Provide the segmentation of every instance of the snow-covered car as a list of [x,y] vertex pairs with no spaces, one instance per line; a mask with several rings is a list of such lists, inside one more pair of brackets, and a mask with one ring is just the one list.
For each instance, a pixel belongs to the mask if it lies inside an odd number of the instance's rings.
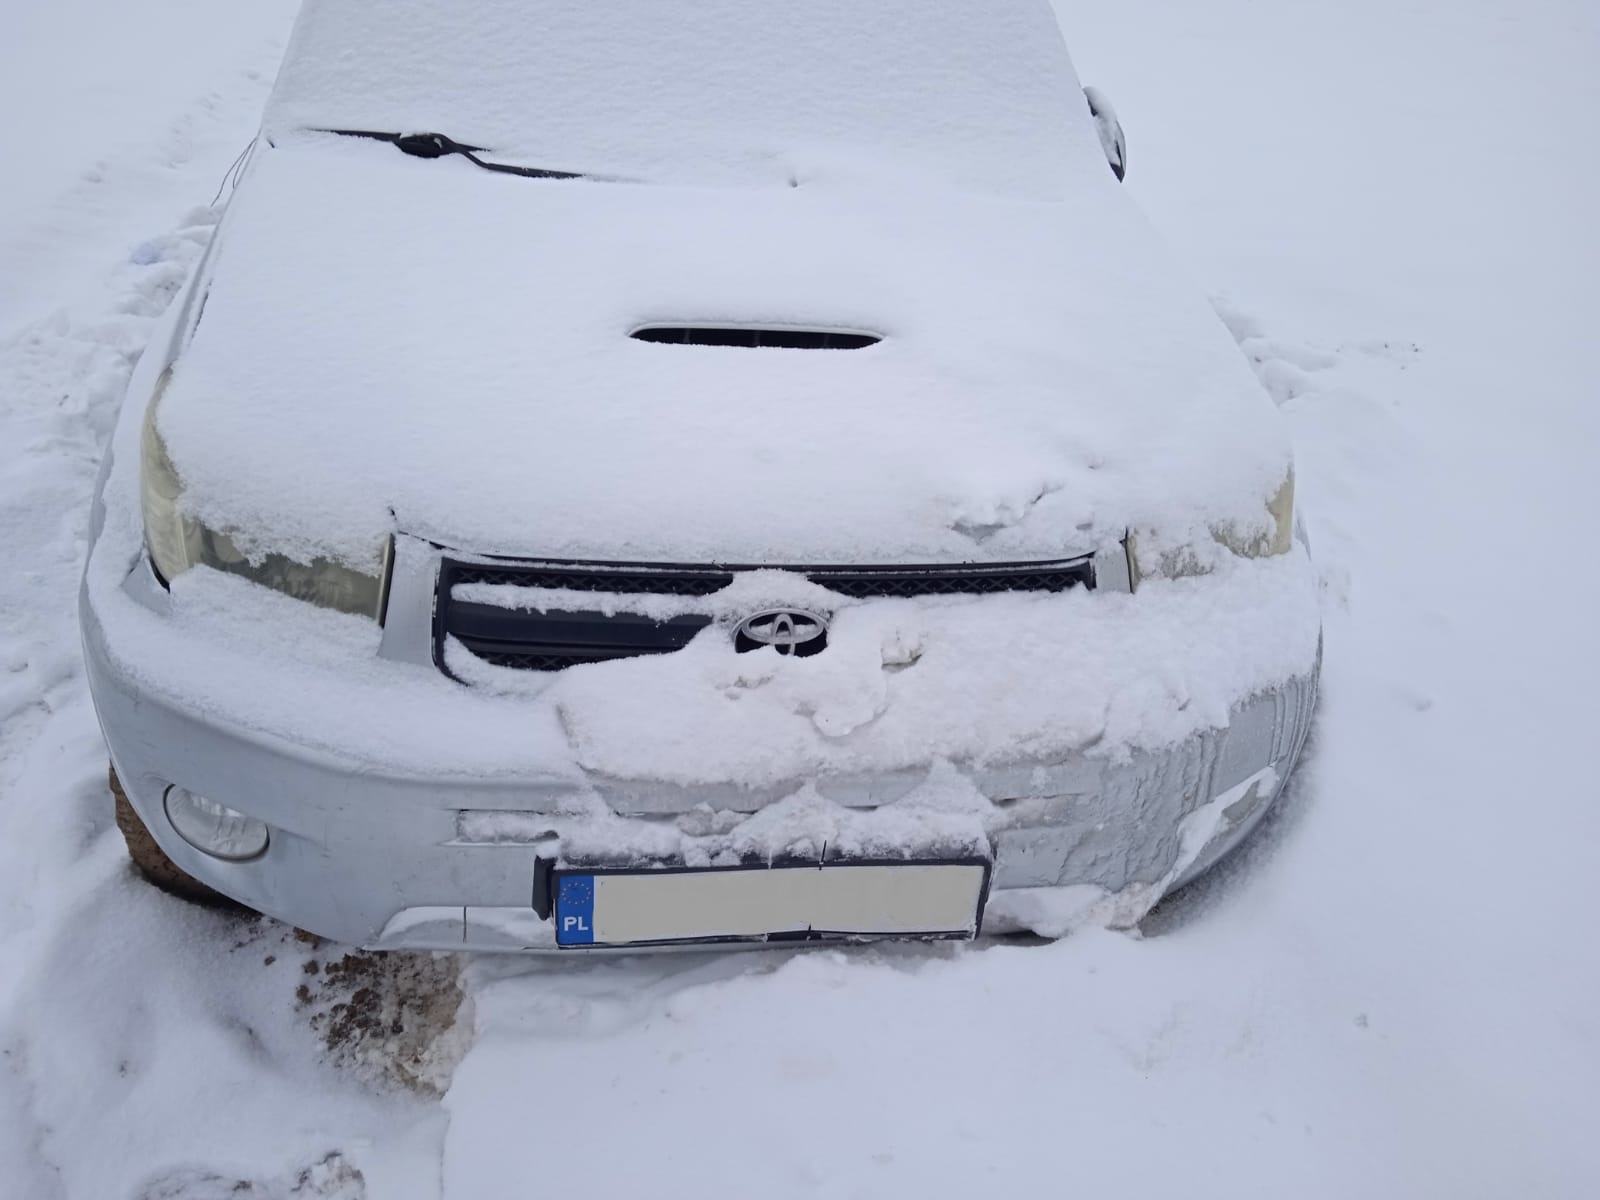
[[134,373],[99,488],[80,609],[91,685],[110,752],[120,819],[140,868],[170,888],[211,890],[324,936],[365,946],[550,950],[794,939],[941,938],[1130,921],[1238,843],[1281,791],[1303,743],[1315,700],[1320,641],[1315,575],[1295,519],[1286,427],[1212,310],[1176,273],[1119,185],[1123,143],[1107,104],[1081,88],[1046,0],[797,2],[306,0],[252,153],[202,260]]

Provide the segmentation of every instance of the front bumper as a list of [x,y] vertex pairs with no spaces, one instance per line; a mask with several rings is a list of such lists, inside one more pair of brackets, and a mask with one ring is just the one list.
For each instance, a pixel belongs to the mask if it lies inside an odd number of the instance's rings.
[[[140,654],[160,654],[159,646],[113,646],[101,608],[130,606],[179,644],[205,615],[177,614],[140,560],[115,589],[85,588],[81,611],[90,685],[112,757],[130,800],[165,851],[188,873],[251,907],[333,940],[370,947],[488,950],[554,949],[553,929],[534,912],[539,859],[595,862],[597,855],[716,866],[755,843],[745,833],[787,822],[787,836],[823,843],[853,838],[875,854],[936,855],[942,840],[980,838],[994,858],[986,931],[1057,923],[1040,895],[1091,893],[1117,901],[1100,919],[1134,920],[1161,895],[1204,869],[1245,836],[1282,788],[1306,735],[1316,695],[1316,667],[1234,703],[1227,720],[1164,749],[1078,753],[992,764],[938,762],[876,774],[824,776],[769,790],[611,780],[529,764],[474,774],[426,767],[397,746],[393,764],[288,736],[216,699],[223,691],[271,690],[273,680],[225,679],[231,665],[194,644],[182,672],[205,681],[188,696],[153,680]],[[271,828],[271,846],[254,862],[231,863],[209,858],[179,838],[166,819],[162,795],[174,783],[264,820]],[[430,675],[428,686],[473,694],[419,664],[381,663],[382,669]],[[332,717],[364,704],[369,693],[316,696]],[[336,665],[329,671],[304,673],[310,690],[341,689]],[[526,697],[473,695],[481,711],[528,704]],[[113,626],[125,642],[137,642],[118,613]],[[229,580],[230,596],[262,590]],[[441,722],[460,721],[464,710],[440,709]],[[383,724],[381,709],[364,722]]]

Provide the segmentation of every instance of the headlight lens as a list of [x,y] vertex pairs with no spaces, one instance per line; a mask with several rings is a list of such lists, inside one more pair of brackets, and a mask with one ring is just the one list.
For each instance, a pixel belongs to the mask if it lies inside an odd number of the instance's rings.
[[1243,558],[1261,558],[1285,554],[1292,548],[1294,533],[1294,475],[1292,469],[1282,485],[1265,506],[1273,524],[1269,532],[1244,535],[1231,526],[1214,527],[1211,532],[1215,546],[1154,549],[1147,545],[1142,547],[1136,534],[1130,533],[1126,542],[1132,583],[1135,589],[1141,579],[1150,577],[1175,578],[1207,574],[1216,566],[1217,547]]
[[245,578],[301,600],[349,613],[379,618],[382,595],[382,564],[375,561],[379,571],[369,574],[323,558],[304,565],[275,552],[250,559],[226,533],[210,529],[179,510],[182,483],[156,427],[156,411],[168,379],[163,378],[145,414],[141,442],[141,500],[147,549],[157,573],[168,583],[190,567],[201,564]]

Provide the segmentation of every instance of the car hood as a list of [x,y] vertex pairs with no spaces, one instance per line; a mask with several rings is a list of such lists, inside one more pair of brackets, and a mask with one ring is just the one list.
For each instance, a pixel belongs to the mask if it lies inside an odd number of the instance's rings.
[[[488,174],[459,159],[414,160],[385,145],[327,136],[293,138],[260,156],[225,217],[193,340],[176,364],[157,417],[192,513],[253,549],[365,563],[396,527],[469,551],[573,558],[743,562],[989,561],[1062,555],[1119,539],[1127,529],[1269,528],[1265,504],[1285,480],[1290,455],[1283,425],[1215,315],[1175,274],[1103,163],[1085,158],[1069,200],[1025,200],[941,187],[870,164],[795,179],[795,186],[717,187],[534,180]],[[861,350],[800,350],[649,344],[628,335],[647,324],[719,324],[869,330],[883,341]]]

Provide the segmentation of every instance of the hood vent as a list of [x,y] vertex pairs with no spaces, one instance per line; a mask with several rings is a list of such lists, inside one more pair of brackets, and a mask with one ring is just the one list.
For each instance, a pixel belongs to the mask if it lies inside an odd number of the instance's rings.
[[673,344],[761,348],[853,350],[872,346],[882,339],[867,333],[787,328],[783,329],[710,326],[647,326],[634,331],[631,335],[634,339],[649,342]]

